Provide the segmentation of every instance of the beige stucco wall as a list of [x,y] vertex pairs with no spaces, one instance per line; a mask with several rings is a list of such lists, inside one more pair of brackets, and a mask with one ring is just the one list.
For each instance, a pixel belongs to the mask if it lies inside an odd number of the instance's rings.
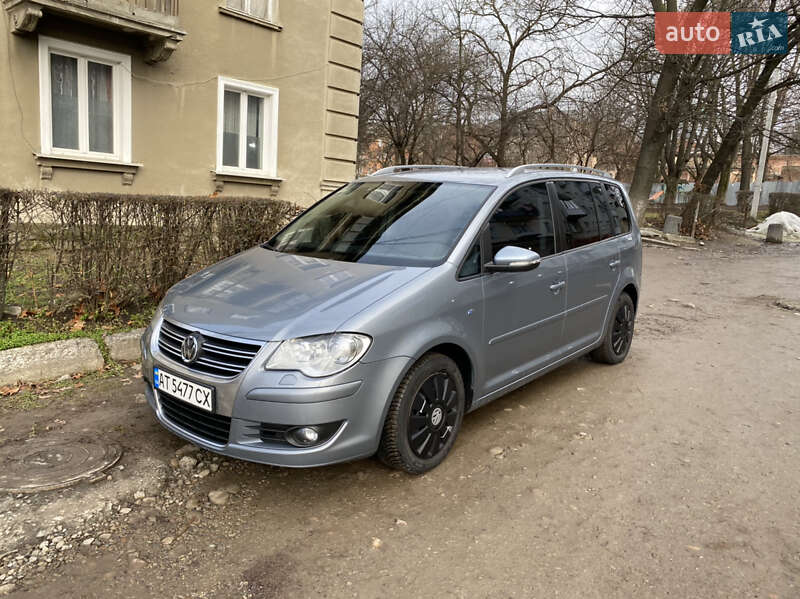
[[[188,34],[168,60],[150,66],[143,61],[142,38],[45,15],[34,34],[11,35],[6,14],[0,22],[0,187],[142,194],[209,195],[215,192],[216,131],[218,74],[279,89],[279,107],[277,176],[283,179],[277,197],[305,205],[317,200],[323,192],[353,178],[355,170],[361,35],[362,0],[279,0],[280,32],[218,12],[219,3],[206,0],[181,2],[180,26]],[[37,35],[42,34],[128,54],[132,56],[132,162],[142,164],[130,185],[123,185],[121,174],[54,168],[51,180],[42,180],[34,155],[40,151]],[[226,182],[220,196],[270,196],[270,188],[256,184]]]

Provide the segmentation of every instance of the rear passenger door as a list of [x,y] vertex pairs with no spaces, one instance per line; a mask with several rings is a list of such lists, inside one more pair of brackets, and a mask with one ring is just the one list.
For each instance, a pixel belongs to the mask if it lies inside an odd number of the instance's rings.
[[551,188],[555,193],[556,203],[563,227],[567,275],[564,341],[568,352],[579,350],[596,341],[602,335],[606,316],[619,276],[619,258],[618,245],[615,239],[615,216],[609,209],[606,187],[601,183],[584,180],[558,180],[551,183]]

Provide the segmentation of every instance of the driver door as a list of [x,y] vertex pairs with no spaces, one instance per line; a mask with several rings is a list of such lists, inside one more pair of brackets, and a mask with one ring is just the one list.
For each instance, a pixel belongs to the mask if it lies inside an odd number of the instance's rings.
[[486,357],[486,392],[491,393],[549,364],[563,355],[563,331],[566,302],[566,267],[565,258],[556,254],[556,233],[552,207],[546,183],[534,183],[515,189],[502,201],[490,220],[487,234],[490,238],[490,260],[502,247],[515,246],[537,252],[542,258],[539,267],[523,272],[496,272],[483,277],[485,309],[484,314],[484,349]]

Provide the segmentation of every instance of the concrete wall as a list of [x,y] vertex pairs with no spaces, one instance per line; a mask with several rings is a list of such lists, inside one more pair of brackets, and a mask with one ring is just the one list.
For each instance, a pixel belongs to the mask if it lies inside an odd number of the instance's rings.
[[[351,179],[355,172],[358,102],[363,6],[362,0],[279,0],[280,32],[218,11],[221,2],[205,0],[180,3],[179,26],[188,33],[168,60],[153,65],[145,64],[142,38],[47,14],[34,32],[23,36],[9,33],[7,14],[0,22],[0,186],[133,194],[212,195],[215,191],[218,74],[279,89],[279,107],[277,177],[283,179],[276,197],[304,205],[314,202],[326,191]],[[38,34],[129,54],[132,59],[132,163],[142,163],[130,185],[124,185],[121,174],[54,167],[51,179],[43,179],[34,154],[40,151],[38,70]],[[226,182],[220,196],[271,196],[269,185]]]

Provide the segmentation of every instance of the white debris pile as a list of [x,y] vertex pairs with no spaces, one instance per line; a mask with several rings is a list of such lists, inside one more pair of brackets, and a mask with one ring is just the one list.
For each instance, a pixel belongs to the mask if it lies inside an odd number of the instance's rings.
[[796,241],[800,242],[800,216],[789,212],[783,211],[772,214],[763,221],[754,227],[750,228],[747,232],[755,236],[762,237],[766,236],[769,225],[777,223],[783,227],[783,237],[784,241]]

